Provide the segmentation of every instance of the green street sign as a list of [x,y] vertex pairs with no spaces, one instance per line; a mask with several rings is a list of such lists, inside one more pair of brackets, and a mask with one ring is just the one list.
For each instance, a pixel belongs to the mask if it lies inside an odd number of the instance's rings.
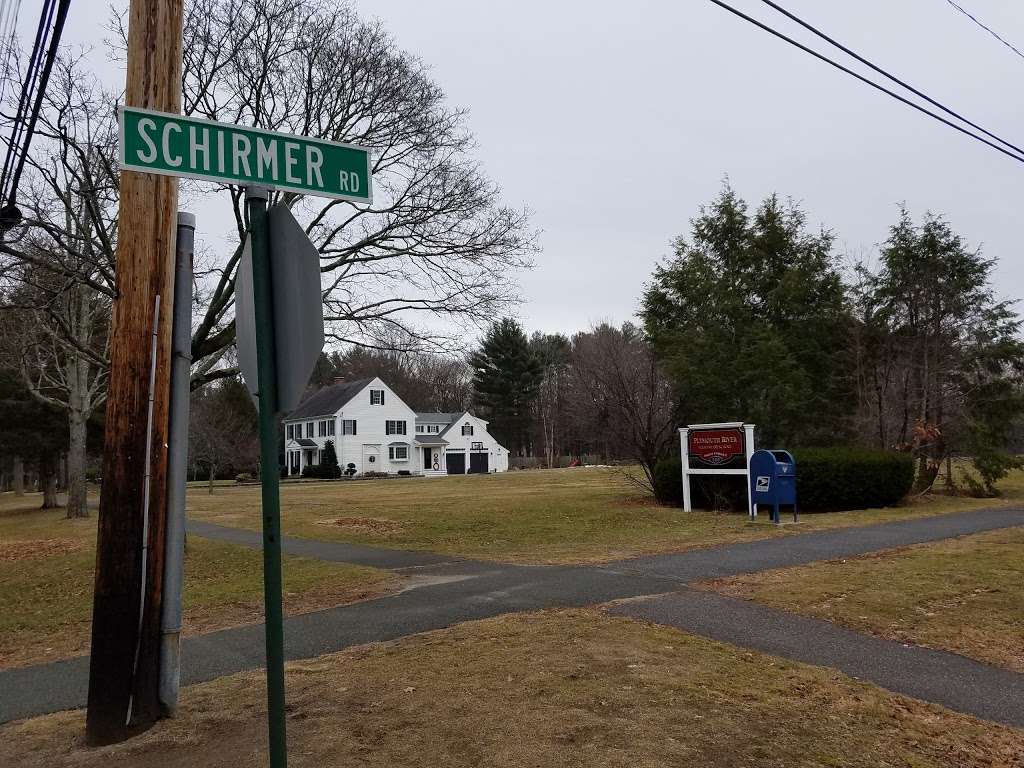
[[359,146],[239,126],[122,105],[119,109],[120,159],[122,169],[241,185],[259,185],[311,195],[368,203],[372,201],[370,150]]

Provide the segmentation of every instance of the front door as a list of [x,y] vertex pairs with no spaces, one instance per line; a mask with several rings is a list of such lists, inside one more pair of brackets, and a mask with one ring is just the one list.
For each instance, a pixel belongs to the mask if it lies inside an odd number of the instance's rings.
[[382,471],[379,459],[380,447],[377,445],[364,444],[362,447],[362,464],[361,473],[374,472],[378,472]]

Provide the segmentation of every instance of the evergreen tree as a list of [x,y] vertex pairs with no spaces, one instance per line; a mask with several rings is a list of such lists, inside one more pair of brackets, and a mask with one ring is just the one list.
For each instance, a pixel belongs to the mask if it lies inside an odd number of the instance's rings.
[[913,451],[919,463],[917,485],[921,491],[932,485],[942,462],[956,452],[972,454],[981,482],[975,481],[978,490],[994,494],[994,482],[1019,462],[1006,451],[1010,430],[1024,411],[1020,379],[1024,366],[1024,346],[1018,337],[1022,322],[1012,310],[1011,302],[997,299],[990,283],[995,262],[970,247],[943,219],[928,213],[917,226],[904,206],[882,249],[880,270],[874,275],[862,267],[857,307],[864,330],[857,378],[866,382],[866,390],[881,393],[875,398],[862,396],[883,447],[899,447]]
[[481,416],[489,420],[491,433],[514,454],[522,455],[529,447],[529,431],[531,423],[531,412],[543,375],[543,366],[531,347],[526,335],[520,325],[512,318],[504,318],[492,324],[485,334],[479,350],[472,354],[474,400]]
[[326,478],[339,478],[341,475],[341,470],[339,465],[334,442],[333,440],[327,440],[324,449],[320,464],[322,476]]
[[848,317],[845,292],[832,252],[833,236],[828,231],[808,232],[805,215],[794,202],[783,203],[773,194],[751,215],[746,204],[727,184],[718,197],[691,222],[691,236],[674,241],[674,256],[657,268],[643,298],[641,313],[647,333],[675,386],[683,420],[700,422],[745,420],[758,424],[761,444],[800,444],[829,443],[846,432],[852,397],[843,362]]

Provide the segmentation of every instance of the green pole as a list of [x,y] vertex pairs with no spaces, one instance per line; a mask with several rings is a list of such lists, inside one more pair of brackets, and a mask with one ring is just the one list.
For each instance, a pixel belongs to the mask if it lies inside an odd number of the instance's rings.
[[263,533],[266,658],[270,768],[285,768],[287,763],[282,603],[280,512],[278,458],[276,368],[273,308],[267,215],[268,190],[264,187],[248,186],[246,192],[253,274],[253,296],[258,385]]

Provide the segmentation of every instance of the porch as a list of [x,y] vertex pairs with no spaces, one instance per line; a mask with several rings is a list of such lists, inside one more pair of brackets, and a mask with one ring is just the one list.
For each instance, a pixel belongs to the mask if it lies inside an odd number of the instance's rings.
[[424,435],[415,436],[416,452],[419,457],[418,468],[421,474],[426,477],[439,477],[447,474],[447,469],[445,457],[445,448],[449,442],[436,436]]
[[300,438],[287,441],[285,448],[285,464],[288,476],[301,476],[303,469],[307,466],[319,463],[319,448],[316,442],[307,438]]

